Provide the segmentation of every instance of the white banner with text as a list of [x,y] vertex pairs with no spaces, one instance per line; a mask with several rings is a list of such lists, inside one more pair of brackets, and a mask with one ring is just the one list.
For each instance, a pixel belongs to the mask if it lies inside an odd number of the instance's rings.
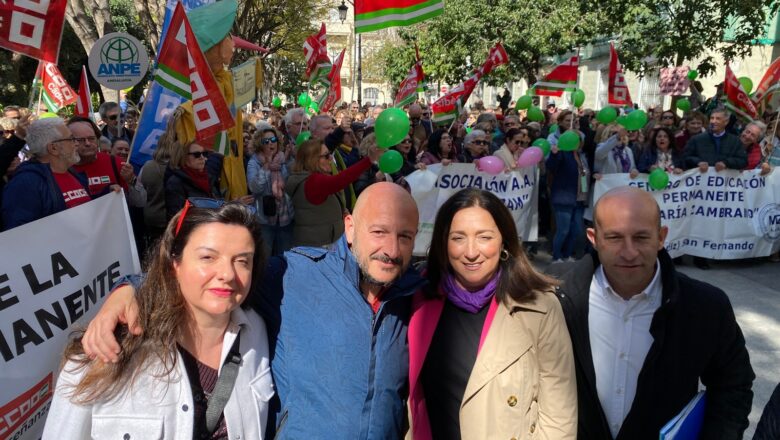
[[85,326],[99,308],[113,283],[121,276],[141,272],[123,193],[111,193],[94,201],[10,230],[0,234],[0,245],[3,255],[0,261],[0,439],[39,439],[42,432],[55,384],[63,350],[71,332]]

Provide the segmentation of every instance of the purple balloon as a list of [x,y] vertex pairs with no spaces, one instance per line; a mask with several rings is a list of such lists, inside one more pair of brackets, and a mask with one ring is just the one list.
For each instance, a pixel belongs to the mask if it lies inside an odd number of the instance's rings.
[[505,168],[504,163],[500,158],[493,156],[487,156],[480,159],[479,160],[477,167],[478,170],[493,175],[497,175],[501,173]]
[[517,166],[520,168],[524,168],[536,165],[538,163],[543,159],[544,153],[541,148],[533,146],[523,151],[517,161]]

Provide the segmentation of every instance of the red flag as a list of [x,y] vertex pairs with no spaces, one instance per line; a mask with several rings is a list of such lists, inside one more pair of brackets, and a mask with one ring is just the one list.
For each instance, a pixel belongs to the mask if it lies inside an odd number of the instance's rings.
[[633,106],[628,87],[625,78],[622,67],[618,58],[618,55],[614,47],[613,43],[610,43],[610,56],[609,71],[608,94],[608,103],[612,104]]
[[62,35],[65,12],[67,2],[63,0],[1,0],[0,5],[0,47],[23,54],[30,57],[56,64]]
[[393,104],[394,107],[402,107],[413,102],[416,97],[417,90],[422,84],[424,77],[422,62],[419,56],[419,52],[416,47],[416,61],[410,70],[406,78],[401,83]]
[[42,90],[41,98],[51,112],[56,113],[60,109],[76,101],[76,94],[66,81],[55,64],[45,62],[41,62],[42,69],[40,69]]
[[573,91],[576,87],[578,77],[579,57],[574,55],[568,60],[558,65],[549,73],[543,78],[535,83],[532,88],[535,95],[544,96],[561,97],[566,90]]
[[323,22],[319,32],[306,38],[303,46],[305,59],[307,66],[305,74],[311,84],[324,79],[332,67],[327,52],[326,28]]
[[481,77],[490,73],[497,66],[508,63],[508,57],[502,45],[498,42],[491,50],[486,61],[472,76],[462,83],[452,89],[445,95],[433,103],[431,107],[434,114],[434,121],[438,123],[454,119],[457,115],[459,108],[463,106],[470,96]]
[[780,88],[780,58],[776,58],[772,63],[762,78],[762,79],[754,91],[752,99],[754,105],[758,106],[762,100],[769,98],[773,92]]
[[744,118],[749,119],[755,119],[757,115],[757,111],[753,103],[739,81],[730,68],[728,62],[726,65],[726,75],[724,89],[724,93],[728,100],[725,106]]
[[328,75],[328,79],[330,83],[329,91],[324,100],[320,105],[319,108],[321,112],[328,112],[341,98],[341,85],[340,72],[342,65],[345,50],[344,48],[333,63],[330,73]]
[[93,111],[86,67],[87,66],[83,66],[77,97],[75,113],[76,115],[88,118],[92,118],[93,114]]
[[[158,64],[154,79],[165,87],[192,101],[193,116],[197,139],[213,146],[212,137],[235,126],[235,121],[194,35],[181,2],[177,2],[167,33],[158,57]],[[216,149],[221,153],[227,155],[227,142],[222,142]]]

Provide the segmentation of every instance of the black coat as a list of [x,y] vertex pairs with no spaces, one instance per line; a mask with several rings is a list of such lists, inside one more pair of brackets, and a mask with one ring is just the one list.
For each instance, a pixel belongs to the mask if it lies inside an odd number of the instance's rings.
[[763,413],[757,425],[753,440],[780,440],[780,384],[778,384],[764,409]]
[[[751,388],[754,377],[744,339],[727,296],[718,288],[677,273],[667,252],[663,249],[658,256],[661,265],[662,303],[653,318],[650,331],[654,339],[638,377],[636,396],[616,439],[628,440],[657,439],[661,427],[677,414],[697,393],[700,379],[708,391],[702,439],[741,439],[747,426],[753,395]],[[578,440],[599,440],[612,438],[598,395],[589,337],[588,317],[590,284],[595,270],[600,263],[594,253],[575,263],[554,265],[549,272],[563,281],[557,292],[563,309],[574,350],[578,392]]]

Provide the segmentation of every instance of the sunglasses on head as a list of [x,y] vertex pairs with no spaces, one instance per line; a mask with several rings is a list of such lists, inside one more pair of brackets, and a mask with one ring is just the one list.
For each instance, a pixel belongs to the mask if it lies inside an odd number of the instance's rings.
[[207,151],[203,150],[205,151],[192,152],[188,152],[187,154],[197,159],[198,159],[202,158],[200,157],[207,158],[208,154],[208,151]]
[[[219,209],[227,203],[224,200],[201,197],[189,197],[185,203],[175,229],[174,236],[177,236],[180,230],[184,220],[190,208],[194,207],[202,209]],[[256,207],[253,205],[246,205],[240,204],[247,209],[253,214],[257,213]],[[232,203],[239,203],[237,202],[229,202]]]
[[265,138],[261,140],[261,144],[266,145],[264,144],[275,143],[278,141],[278,138],[275,136],[269,138]]

